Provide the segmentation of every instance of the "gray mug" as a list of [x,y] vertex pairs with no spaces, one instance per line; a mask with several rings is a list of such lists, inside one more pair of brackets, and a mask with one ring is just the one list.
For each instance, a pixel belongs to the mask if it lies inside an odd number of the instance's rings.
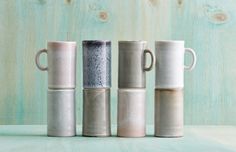
[[76,134],[76,122],[75,103],[75,90],[73,89],[62,89],[64,90],[56,89],[54,90],[48,89],[47,114],[47,132],[48,136],[75,136]]
[[[149,50],[147,48],[147,42],[145,41],[119,41],[119,60],[118,83],[118,87],[121,88],[145,88],[146,86],[146,79],[145,72],[151,70],[155,62],[155,57],[153,53]],[[150,54],[151,58],[151,63],[149,67],[145,67],[146,58],[146,54]]]
[[97,136],[95,137],[109,136],[111,135],[110,118],[110,89],[100,89],[102,88],[97,89],[93,89],[89,88],[91,89],[84,89],[83,92],[83,124],[82,135],[85,136]]
[[[56,41],[52,42],[48,42],[47,45],[47,49],[43,49],[37,52],[35,59],[36,64],[39,69],[43,71],[48,71],[48,88],[55,89],[70,89],[75,88],[76,84],[76,42],[62,41]],[[42,66],[39,62],[39,58],[42,53],[46,53],[47,55],[48,66]]]
[[86,88],[110,88],[111,86],[111,41],[103,40],[85,40],[87,41],[83,41],[83,87]]

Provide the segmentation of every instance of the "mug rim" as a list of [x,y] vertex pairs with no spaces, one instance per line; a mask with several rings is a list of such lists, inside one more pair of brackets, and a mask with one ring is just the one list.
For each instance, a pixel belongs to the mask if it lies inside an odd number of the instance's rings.
[[146,89],[144,88],[120,88],[119,87],[118,92],[131,92],[129,91],[136,92],[146,92]]
[[147,43],[147,41],[141,40],[122,40],[118,41],[118,43]]
[[186,41],[182,40],[159,40],[155,41],[155,43],[184,43]]
[[82,43],[89,43],[94,42],[98,42],[105,43],[103,42],[108,43],[112,41],[110,40],[83,40]]
[[75,89],[60,89],[62,88],[58,89],[54,89],[48,88],[47,92],[48,90],[48,94],[50,92],[75,92]]
[[46,43],[51,44],[62,44],[60,43],[69,44],[76,44],[76,41],[49,41]]
[[77,46],[77,42],[75,41],[48,41],[47,44],[48,47],[56,48],[67,47],[76,47]]
[[94,92],[92,91],[101,92],[105,92],[110,91],[110,88],[109,87],[105,88],[107,87],[103,88],[83,88],[83,91],[89,91]]

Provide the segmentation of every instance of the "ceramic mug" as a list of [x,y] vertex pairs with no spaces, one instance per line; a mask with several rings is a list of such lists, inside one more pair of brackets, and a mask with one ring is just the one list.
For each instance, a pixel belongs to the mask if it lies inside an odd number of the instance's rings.
[[[43,71],[48,71],[48,88],[55,89],[70,89],[75,88],[76,82],[76,42],[62,41],[56,41],[52,42],[48,42],[47,45],[47,49],[43,49],[37,52],[35,59],[36,64],[39,69]],[[42,66],[39,61],[40,56],[42,53],[46,53],[47,55],[48,66]]]
[[75,136],[76,134],[76,122],[75,103],[75,90],[73,89],[48,89],[47,116],[47,132],[48,136]]
[[86,88],[110,88],[111,86],[111,41],[101,40],[85,40],[87,41],[83,41],[83,87]]
[[[190,71],[195,67],[196,61],[196,55],[193,49],[187,48],[184,47],[184,41],[157,41],[155,42],[156,54],[156,88],[160,89],[164,89],[183,88],[184,86],[184,70],[186,70]],[[193,59],[191,64],[188,66],[184,65],[184,58],[185,52],[187,52],[191,54]]]
[[146,122],[145,116],[146,110],[146,90],[141,88],[142,89],[118,89],[118,114],[117,131],[117,135],[121,137],[141,137],[145,136],[146,132],[146,126],[145,122]]
[[82,135],[85,136],[94,136],[96,137],[109,136],[111,135],[110,118],[110,89],[105,89],[97,88],[99,89],[94,89],[88,88],[90,89],[84,89],[83,92],[83,124]]
[[[121,88],[145,88],[146,86],[146,77],[145,75],[146,71],[150,71],[152,69],[153,65],[155,62],[155,57],[151,51],[147,49],[147,42],[145,41],[119,41],[119,60],[118,83],[118,87]],[[149,66],[147,67],[145,66],[146,58],[146,54],[150,54],[151,58],[151,62]]]
[[184,112],[183,107],[184,109],[183,100],[183,91],[182,89],[178,90],[179,89],[175,90],[168,89],[170,90],[164,89],[155,89],[155,136],[164,137],[179,137],[183,136],[183,128],[184,118],[183,114]]

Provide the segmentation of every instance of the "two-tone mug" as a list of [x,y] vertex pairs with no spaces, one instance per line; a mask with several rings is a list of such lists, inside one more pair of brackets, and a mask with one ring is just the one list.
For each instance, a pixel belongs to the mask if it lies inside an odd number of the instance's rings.
[[[48,71],[48,88],[55,89],[70,89],[75,88],[76,82],[76,42],[68,41],[53,41],[47,43],[47,49],[43,49],[37,52],[35,59],[36,64],[39,69],[43,71]],[[48,66],[42,66],[39,62],[39,58],[42,53],[46,53],[47,55]]]
[[[152,68],[155,62],[155,57],[153,53],[149,50],[147,48],[147,42],[145,41],[119,41],[119,65],[118,70],[119,68],[118,75],[118,87],[121,88],[144,88],[146,85],[146,71],[150,71]],[[150,54],[151,58],[151,62],[149,66],[147,68],[146,65],[146,54]]]
[[[187,48],[184,47],[184,41],[157,41],[155,42],[156,54],[156,88],[160,89],[164,89],[183,88],[184,86],[184,70],[186,70],[190,71],[195,67],[196,61],[196,55],[193,49]],[[188,66],[184,65],[184,56],[185,52],[189,52],[192,56],[193,60],[191,64]]]

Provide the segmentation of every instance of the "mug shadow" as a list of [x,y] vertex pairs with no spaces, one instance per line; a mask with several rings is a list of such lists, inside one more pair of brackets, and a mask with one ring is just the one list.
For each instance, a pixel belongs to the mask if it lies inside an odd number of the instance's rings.
[[117,135],[103,136],[86,136],[81,134],[77,134],[75,137],[89,138],[105,138],[118,137]]
[[[100,136],[83,136],[82,134],[78,134],[74,136],[69,137],[72,138],[77,138],[75,137],[81,138],[85,138],[89,139],[90,137],[91,139],[98,138],[96,139],[101,138],[110,138],[125,139],[132,139],[136,138],[134,139],[150,138],[168,138],[166,137],[157,137],[151,134],[148,134],[144,137],[120,137],[115,134],[113,134],[110,136],[98,137]],[[68,137],[57,137],[49,136],[46,134],[35,134],[31,133],[33,134],[25,133],[26,134],[22,133],[0,133],[0,137],[40,137],[55,138],[70,138]]]
[[49,137],[45,134],[27,134],[19,133],[21,134],[17,133],[13,133],[3,134],[0,133],[0,137]]

